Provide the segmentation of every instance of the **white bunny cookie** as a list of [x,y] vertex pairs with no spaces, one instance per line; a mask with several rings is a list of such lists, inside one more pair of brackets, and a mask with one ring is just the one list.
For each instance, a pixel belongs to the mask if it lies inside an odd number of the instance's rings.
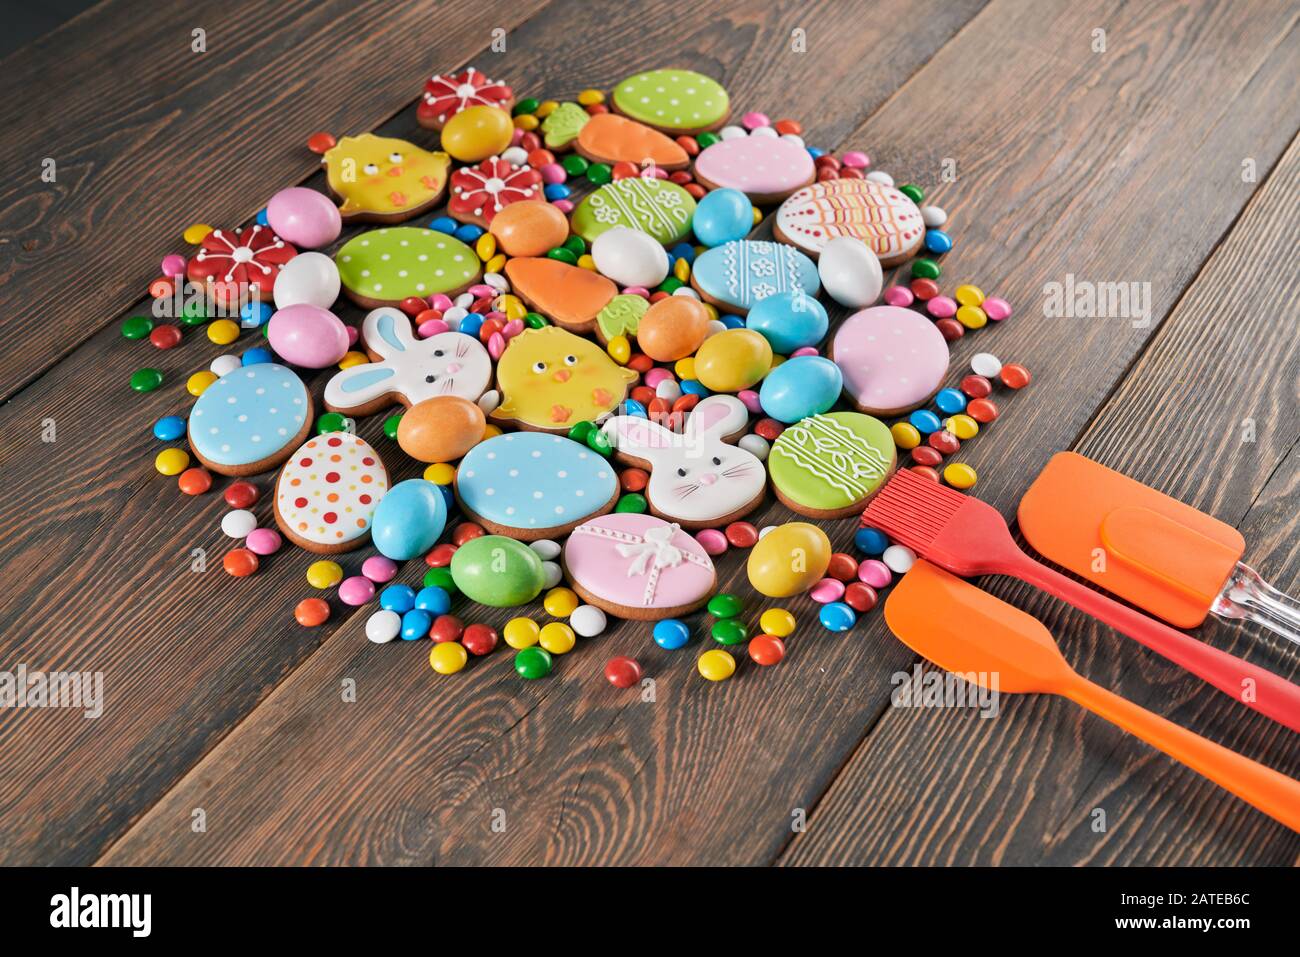
[[491,360],[484,346],[474,337],[455,332],[444,332],[422,340],[414,338],[409,318],[397,308],[386,307],[372,310],[363,321],[361,336],[372,362],[353,366],[334,375],[326,385],[324,400],[327,409],[347,415],[366,415],[381,411],[397,401],[409,407],[428,398],[452,395],[476,401],[490,385],[492,373]]
[[684,432],[679,433],[646,418],[622,415],[611,418],[602,428],[615,446],[618,459],[651,470],[646,492],[652,513],[690,529],[712,527],[741,518],[761,503],[767,477],[763,463],[752,454],[726,442],[744,432],[749,416],[743,403],[731,395],[713,395],[697,404],[686,420]]

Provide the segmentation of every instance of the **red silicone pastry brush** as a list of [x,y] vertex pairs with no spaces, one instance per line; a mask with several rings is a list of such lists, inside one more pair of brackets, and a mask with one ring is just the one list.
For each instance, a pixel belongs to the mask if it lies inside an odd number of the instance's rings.
[[988,504],[901,468],[873,499],[864,513],[863,523],[879,529],[933,563],[960,577],[1000,574],[1015,577],[1066,602],[1137,641],[1204,680],[1241,703],[1295,730],[1300,732],[1300,687],[1265,669],[1239,659],[1145,615],[1055,571],[1025,554],[1016,544],[1002,515]]

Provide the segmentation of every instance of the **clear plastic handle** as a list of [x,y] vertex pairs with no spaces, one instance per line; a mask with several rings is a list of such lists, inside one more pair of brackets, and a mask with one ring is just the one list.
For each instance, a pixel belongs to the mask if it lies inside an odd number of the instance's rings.
[[1238,619],[1256,623],[1278,635],[1300,645],[1300,602],[1272,587],[1255,571],[1243,563],[1238,563],[1211,607],[1211,612],[1223,619]]

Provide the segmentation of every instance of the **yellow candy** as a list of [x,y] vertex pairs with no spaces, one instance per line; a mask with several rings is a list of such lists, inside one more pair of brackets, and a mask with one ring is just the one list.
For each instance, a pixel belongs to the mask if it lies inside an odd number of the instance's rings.
[[567,653],[573,648],[576,642],[575,634],[570,626],[562,622],[550,622],[540,629],[538,641],[541,647],[552,654],[558,655]]
[[957,287],[954,293],[954,299],[961,305],[981,306],[986,296],[979,287],[969,284],[965,284]]
[[585,106],[599,104],[605,102],[605,94],[599,90],[588,88],[579,93],[577,99],[579,104]]
[[464,668],[468,659],[468,654],[464,646],[457,642],[448,641],[435,643],[430,653],[430,662],[432,669],[441,674],[455,674]]
[[[523,303],[516,299],[512,301],[508,301],[503,310],[509,320],[523,320],[527,314],[527,308]],[[507,297],[507,299],[513,299],[513,297]]]
[[492,259],[496,252],[496,238],[490,233],[484,233],[477,241],[475,245],[475,250],[480,260],[486,262]]
[[969,489],[977,482],[977,474],[972,467],[964,463],[951,463],[944,468],[943,477],[948,484],[957,489]]
[[335,562],[326,560],[321,560],[315,562],[308,567],[306,576],[309,584],[313,587],[322,590],[330,588],[340,583],[343,577],[343,571],[340,565]]
[[796,619],[790,612],[782,608],[770,608],[763,612],[760,618],[760,627],[764,633],[781,638],[788,637],[796,628]]
[[527,131],[532,131],[537,129],[540,124],[540,119],[535,115],[527,114],[523,114],[513,118],[513,123],[516,128]]
[[973,438],[979,432],[979,424],[974,418],[965,414],[956,414],[946,420],[945,425],[946,430],[962,440]]
[[503,430],[494,424],[490,423],[486,425],[483,436],[483,441],[496,436],[502,434]]
[[577,259],[577,265],[581,268],[596,272],[596,265],[593,257],[589,254],[585,254]]
[[766,338],[752,329],[738,328],[723,331],[708,337],[697,351],[694,364],[695,378],[711,391],[733,393],[749,388],[759,382],[772,366],[773,352]]
[[709,681],[721,681],[731,677],[734,673],[736,666],[735,660],[732,655],[721,649],[714,649],[704,653],[698,660],[697,667],[700,674]]
[[499,253],[487,262],[484,267],[486,273],[500,273],[504,268],[507,258],[504,254]]
[[676,362],[674,366],[674,371],[678,378],[684,380],[695,378],[695,361],[693,357],[686,357]]
[[560,586],[549,590],[543,599],[543,606],[547,613],[556,618],[568,618],[578,606],[579,600],[577,596],[570,588]]
[[983,309],[976,305],[964,305],[959,307],[956,313],[956,319],[965,327],[971,329],[978,329],[987,324],[988,318]]
[[207,328],[207,335],[210,341],[219,345],[227,345],[232,343],[238,338],[240,330],[238,324],[229,319],[219,319],[209,324]]
[[498,107],[489,105],[475,105],[455,114],[447,121],[441,133],[442,148],[455,159],[465,163],[476,163],[502,153],[510,144],[514,128],[509,114]]
[[506,644],[515,649],[522,649],[537,644],[539,636],[539,627],[534,620],[524,617],[518,617],[507,622],[503,629],[502,635]]
[[763,215],[761,211],[756,207],[752,207],[752,220],[754,225],[757,226],[762,221]]
[[186,388],[189,393],[194,396],[200,396],[218,378],[215,373],[205,370],[194,374],[189,377],[186,384]]
[[890,429],[896,446],[900,449],[909,450],[917,447],[921,441],[920,431],[908,422],[896,422]]
[[452,465],[445,463],[436,463],[428,466],[422,475],[425,480],[441,486],[451,485],[454,479],[456,471]]
[[625,365],[630,360],[631,354],[631,348],[629,340],[621,334],[611,339],[607,345],[607,352],[618,364]]
[[807,590],[824,576],[829,564],[832,548],[828,537],[820,527],[804,522],[794,522],[777,527],[759,539],[751,551],[747,561],[747,572],[750,582],[760,593],[773,598],[784,598],[799,594]]
[[185,229],[182,235],[183,240],[187,243],[195,245],[200,244],[212,231],[212,227],[205,224],[193,224]]
[[557,101],[549,100],[540,103],[534,114],[543,120],[558,108],[559,104]]
[[690,263],[684,259],[678,259],[673,266],[673,275],[684,284],[689,280],[691,270]]
[[155,467],[160,474],[167,475],[177,475],[188,467],[190,458],[187,452],[179,448],[168,448],[158,453],[155,460]]
[[339,369],[347,369],[359,365],[365,364],[370,361],[366,354],[358,351],[348,351],[338,364]]

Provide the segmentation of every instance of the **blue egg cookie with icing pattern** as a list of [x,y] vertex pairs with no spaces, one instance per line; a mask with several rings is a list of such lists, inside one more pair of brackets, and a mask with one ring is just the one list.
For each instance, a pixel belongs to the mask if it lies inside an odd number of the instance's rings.
[[703,298],[723,310],[746,314],[755,303],[780,293],[799,291],[813,297],[820,291],[820,281],[816,265],[808,256],[788,245],[769,241],[735,240],[708,250],[695,259],[690,281]]
[[313,420],[312,400],[304,384],[293,371],[276,363],[260,363],[234,369],[211,384],[195,402],[189,417],[188,436],[191,447],[204,466],[218,473],[235,476],[252,475],[271,470],[286,460],[309,435]]

